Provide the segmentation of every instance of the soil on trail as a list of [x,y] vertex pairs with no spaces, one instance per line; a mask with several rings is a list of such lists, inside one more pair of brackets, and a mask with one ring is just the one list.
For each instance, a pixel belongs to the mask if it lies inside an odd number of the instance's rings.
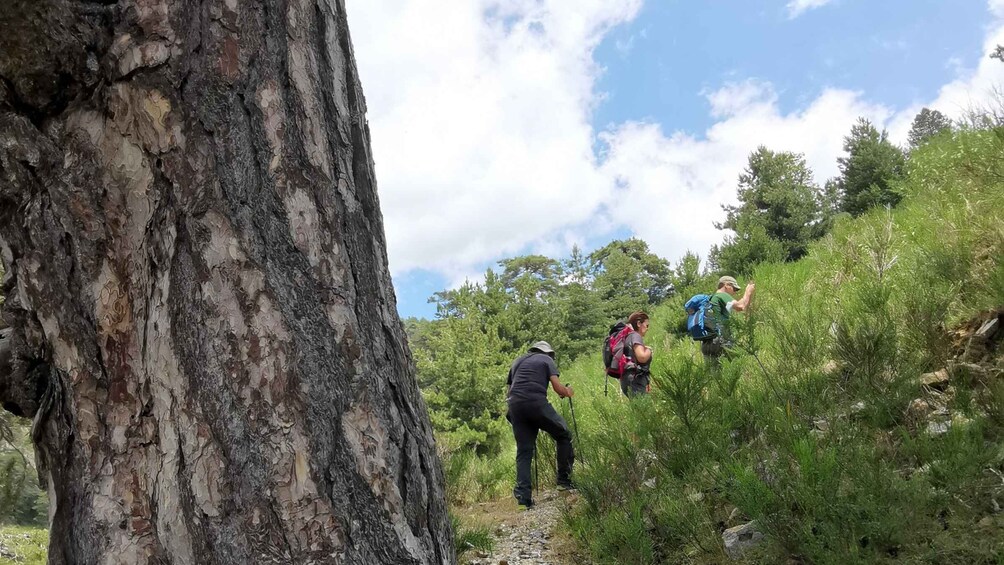
[[578,494],[545,489],[535,495],[535,507],[526,511],[511,499],[478,504],[468,508],[457,510],[467,523],[478,524],[490,528],[495,543],[491,553],[474,550],[466,552],[460,558],[460,563],[472,565],[587,565],[592,563],[577,547],[568,532],[562,518],[562,512],[577,503]]

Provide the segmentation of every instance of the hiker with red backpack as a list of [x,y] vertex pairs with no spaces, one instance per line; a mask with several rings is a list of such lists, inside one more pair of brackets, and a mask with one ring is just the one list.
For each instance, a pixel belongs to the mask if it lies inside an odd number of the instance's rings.
[[648,393],[650,389],[650,367],[652,356],[652,349],[644,344],[643,338],[649,328],[650,318],[643,310],[630,314],[626,324],[620,322],[611,328],[610,332],[604,343],[603,357],[607,375],[619,379],[623,394],[629,397]]
[[574,394],[571,387],[561,384],[558,370],[554,361],[555,352],[546,341],[538,341],[531,346],[528,353],[516,359],[512,365],[507,379],[508,407],[507,419],[511,423],[517,446],[516,461],[516,485],[513,492],[518,504],[530,509],[533,505],[531,475],[531,463],[534,456],[538,431],[543,430],[556,441],[557,483],[559,490],[570,490],[574,488],[571,478],[574,456],[571,433],[565,421],[547,400],[548,384],[562,398],[571,398]]

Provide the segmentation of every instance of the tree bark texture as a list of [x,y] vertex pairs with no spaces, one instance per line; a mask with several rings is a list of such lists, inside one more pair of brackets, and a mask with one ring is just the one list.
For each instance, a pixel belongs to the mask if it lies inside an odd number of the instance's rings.
[[0,399],[7,410],[33,418],[33,436],[50,494],[50,563],[439,563],[455,561],[440,465],[391,287],[362,94],[347,29],[344,0],[6,0],[0,8],[0,247],[4,264],[4,331],[0,339]]

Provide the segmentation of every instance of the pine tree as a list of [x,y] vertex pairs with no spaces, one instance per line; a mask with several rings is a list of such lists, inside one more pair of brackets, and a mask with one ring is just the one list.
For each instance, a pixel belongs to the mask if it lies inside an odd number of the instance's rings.
[[896,187],[896,182],[902,178],[905,164],[905,156],[902,150],[888,140],[888,134],[884,130],[880,132],[865,118],[860,118],[853,127],[849,136],[845,137],[843,148],[847,155],[838,159],[838,165],[841,173],[837,180],[841,198],[841,210],[856,216],[875,206],[884,205],[895,206],[902,198]]
[[738,206],[724,205],[728,219],[717,228],[733,230],[740,238],[748,238],[753,228],[761,228],[765,235],[780,244],[784,260],[796,260],[804,255],[809,242],[821,235],[822,219],[821,192],[812,180],[812,173],[806,164],[804,156],[790,152],[774,152],[762,146],[749,156],[748,166],[739,177]]
[[931,110],[925,107],[916,115],[909,133],[908,134],[908,141],[911,148],[917,148],[927,140],[942,132],[951,130],[952,124],[949,118],[937,110]]

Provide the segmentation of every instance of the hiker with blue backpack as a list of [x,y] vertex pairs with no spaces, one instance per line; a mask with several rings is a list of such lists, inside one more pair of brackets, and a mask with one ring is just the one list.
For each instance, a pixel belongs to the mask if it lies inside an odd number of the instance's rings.
[[623,395],[630,397],[648,393],[650,389],[650,366],[652,358],[652,349],[644,344],[643,338],[649,329],[650,321],[646,312],[638,311],[631,314],[626,323],[620,322],[611,327],[608,336],[604,341],[603,356],[607,376],[619,379]]
[[716,370],[720,362],[720,358],[733,343],[729,321],[732,312],[743,312],[748,309],[755,291],[755,283],[749,282],[741,298],[736,298],[741,287],[733,276],[722,276],[719,280],[716,292],[712,295],[698,294],[689,299],[684,307],[688,315],[688,332],[694,340],[701,342],[701,351],[708,366]]
[[571,387],[560,383],[558,370],[554,360],[555,352],[546,341],[538,341],[531,346],[528,353],[516,359],[510,369],[507,381],[507,394],[508,411],[506,418],[511,423],[517,447],[516,460],[516,484],[513,494],[518,504],[529,509],[534,505],[532,498],[531,463],[534,457],[538,432],[542,429],[556,441],[557,483],[559,490],[570,490],[574,488],[571,479],[574,456],[571,433],[565,421],[547,400],[548,384],[560,397],[571,399],[574,394]]

